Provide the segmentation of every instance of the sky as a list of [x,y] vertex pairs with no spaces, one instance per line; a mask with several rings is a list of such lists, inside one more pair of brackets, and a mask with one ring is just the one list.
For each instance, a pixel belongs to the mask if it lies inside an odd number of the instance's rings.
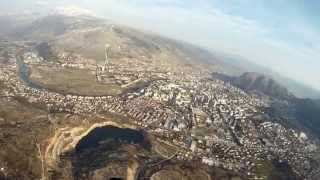
[[162,34],[169,37],[186,41],[212,50],[230,54],[240,56],[254,63],[265,66],[281,74],[320,90],[320,19],[320,1],[316,0],[1,0],[0,5],[0,11],[4,12],[7,11],[18,12],[44,10],[66,7],[77,7],[85,9],[97,15],[128,25]]

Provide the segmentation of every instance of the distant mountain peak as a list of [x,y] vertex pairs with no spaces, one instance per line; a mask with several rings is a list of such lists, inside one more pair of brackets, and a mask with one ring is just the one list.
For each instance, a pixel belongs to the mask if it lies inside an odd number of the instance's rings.
[[278,82],[271,78],[262,74],[254,72],[246,72],[241,75],[236,77],[229,76],[224,74],[217,73],[213,73],[213,77],[222,80],[226,82],[229,82],[239,88],[249,92],[254,92],[258,94],[262,94],[275,98],[280,99],[284,99],[288,100],[293,98],[295,97],[289,90],[278,83]]
[[233,84],[234,84],[243,89],[249,91],[258,91],[263,93],[272,97],[283,99],[290,99],[294,97],[287,89],[271,78],[268,77],[262,74],[261,74],[254,72],[245,72],[247,73],[243,73],[240,77],[236,78],[233,80]]
[[91,16],[95,17],[97,16],[93,11],[74,5],[69,6],[59,7],[54,10],[53,14],[57,15],[70,16]]

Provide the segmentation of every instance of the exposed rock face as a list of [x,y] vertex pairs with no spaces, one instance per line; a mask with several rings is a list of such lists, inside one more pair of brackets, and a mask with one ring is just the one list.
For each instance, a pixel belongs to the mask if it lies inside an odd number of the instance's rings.
[[139,165],[138,163],[133,161],[134,162],[132,162],[128,165],[127,172],[127,180],[135,180],[136,174],[138,170],[139,166]]
[[[74,168],[70,163],[61,158],[67,154],[74,152],[77,145],[82,138],[86,137],[89,133],[95,129],[100,127],[111,126],[121,128],[136,129],[136,127],[132,125],[121,123],[121,124],[113,121],[95,122],[95,123],[91,121],[91,123],[87,122],[81,123],[77,126],[64,126],[63,128],[59,128],[55,131],[55,135],[50,139],[46,149],[44,157],[45,167],[45,172],[49,172],[52,171],[59,174],[63,173],[57,177],[53,177],[57,175],[52,175],[46,174],[45,177],[51,178],[66,179],[70,178],[74,176],[72,172],[67,172]],[[91,175],[86,178],[93,179],[105,179],[106,177],[113,178],[111,177],[126,179],[134,179],[137,169],[139,165],[135,160],[131,160],[128,165],[124,162],[117,165],[116,161],[100,169],[93,171]],[[61,169],[61,164],[64,164],[65,168]],[[118,163],[122,161],[120,155]]]
[[134,129],[135,127],[130,125],[124,124],[119,124],[115,122],[109,121],[101,123],[96,123],[90,126],[89,125],[85,126],[73,127],[65,127],[57,130],[54,137],[51,139],[49,144],[46,149],[45,155],[45,159],[48,166],[49,167],[56,167],[59,160],[59,156],[66,152],[71,151],[73,150],[82,138],[86,136],[94,129],[98,127],[103,127],[108,125],[117,127],[122,128],[130,128]]

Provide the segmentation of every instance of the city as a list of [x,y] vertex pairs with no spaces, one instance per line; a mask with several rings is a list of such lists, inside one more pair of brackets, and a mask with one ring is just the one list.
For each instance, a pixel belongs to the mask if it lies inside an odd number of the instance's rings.
[[[276,161],[280,164],[288,164],[297,175],[306,179],[320,173],[320,168],[312,165],[312,158],[319,149],[318,143],[299,130],[285,127],[275,122],[264,112],[270,105],[269,98],[248,93],[230,84],[211,77],[209,71],[205,70],[200,72],[187,66],[173,66],[167,65],[157,66],[151,63],[142,61],[115,61],[109,60],[106,51],[106,61],[101,65],[96,64],[93,60],[85,58],[78,54],[69,55],[64,52],[59,52],[58,62],[45,62],[36,50],[29,50],[29,42],[22,42],[12,43],[2,40],[1,45],[6,51],[8,61],[0,68],[1,97],[8,100],[21,98],[32,104],[39,104],[46,107],[48,113],[57,113],[61,112],[74,115],[89,116],[95,116],[100,114],[109,113],[124,117],[137,127],[145,130],[160,140],[179,148],[177,152],[172,158],[183,161],[198,161],[209,166],[219,167],[243,174],[254,179],[264,179],[256,173],[256,168],[262,160]],[[83,95],[79,94],[56,92],[50,88],[46,88],[32,81],[34,66],[49,67],[58,69],[83,69],[91,71],[97,82],[105,85],[114,84],[120,89],[116,94]],[[62,153],[63,148],[56,151]]]

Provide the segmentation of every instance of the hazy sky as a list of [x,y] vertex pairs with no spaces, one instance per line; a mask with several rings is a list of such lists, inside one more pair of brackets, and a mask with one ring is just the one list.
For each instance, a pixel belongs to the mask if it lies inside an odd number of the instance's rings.
[[44,10],[67,6],[78,6],[92,11],[98,15],[124,23],[136,26],[172,37],[184,40],[215,50],[242,56],[253,62],[266,66],[276,71],[320,90],[320,1],[316,0],[1,0],[0,5],[0,11],[19,9],[20,13],[22,8],[27,11],[40,9]]

